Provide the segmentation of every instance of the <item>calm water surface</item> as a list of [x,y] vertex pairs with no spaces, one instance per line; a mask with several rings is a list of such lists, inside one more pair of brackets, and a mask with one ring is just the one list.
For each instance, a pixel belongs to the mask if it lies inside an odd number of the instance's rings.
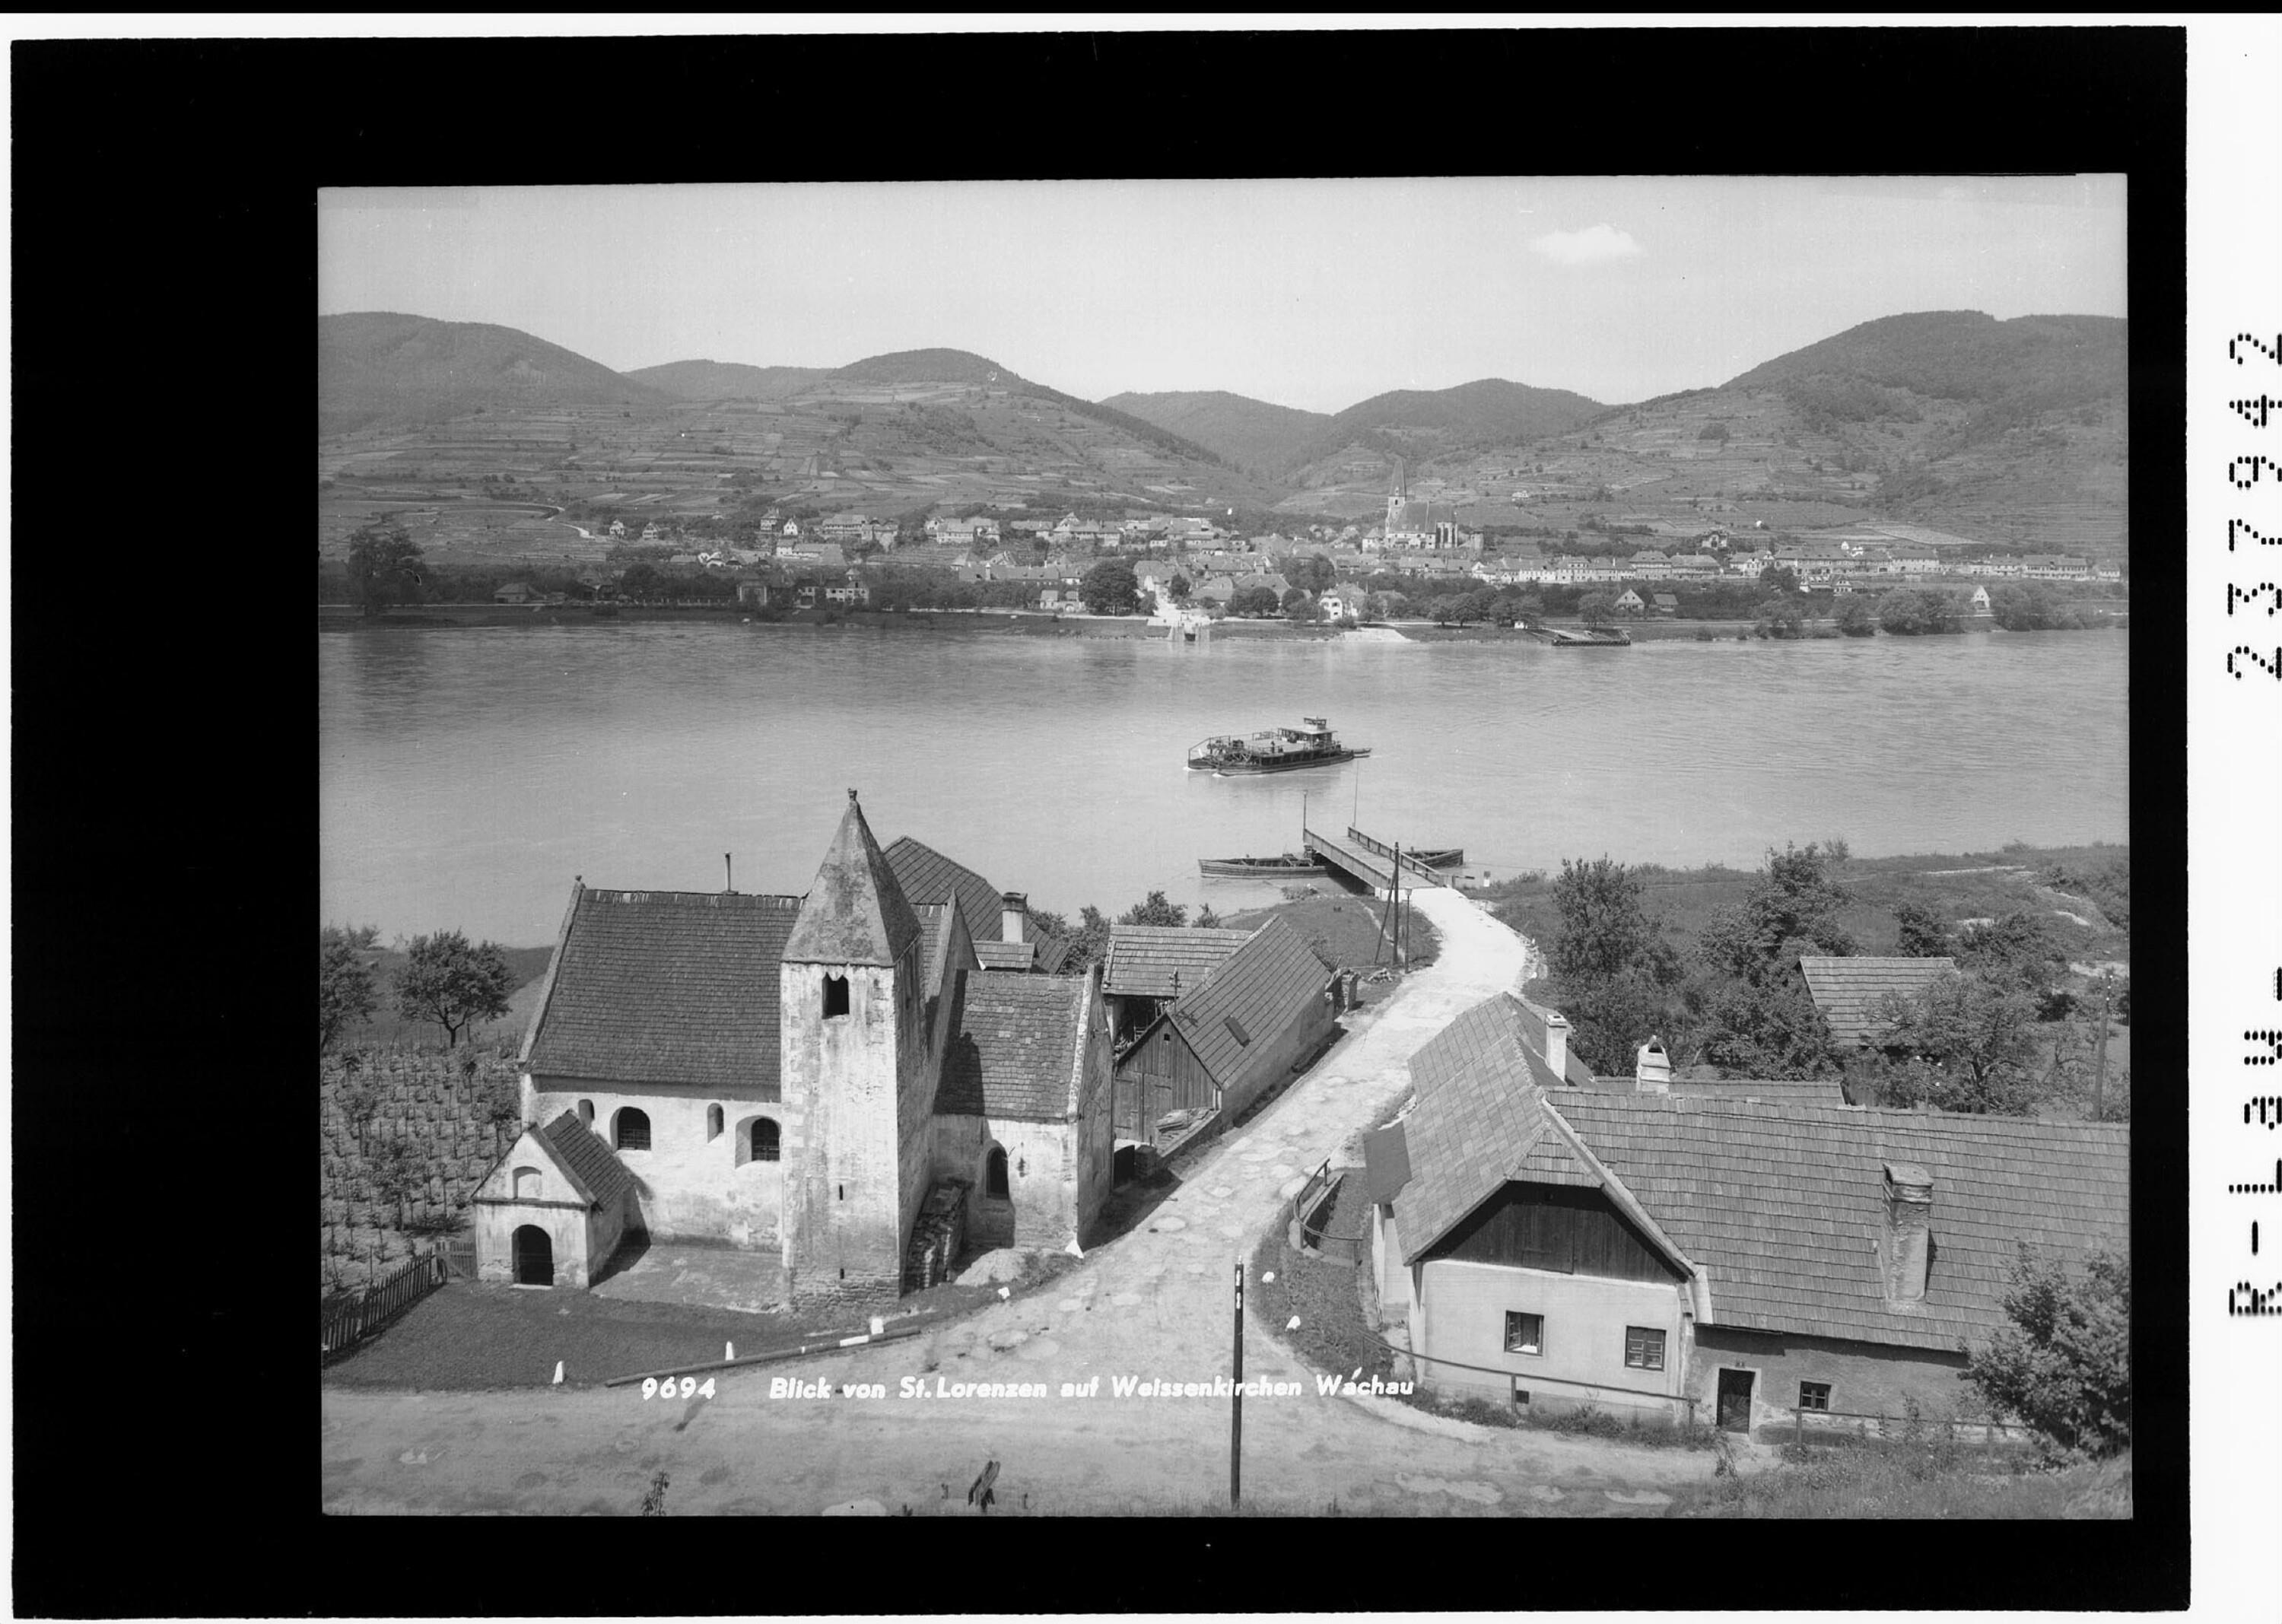
[[[1151,641],[636,623],[615,627],[394,630],[319,636],[322,918],[381,925],[384,936],[451,926],[518,945],[553,940],[574,874],[594,885],[718,890],[729,851],[740,890],[804,892],[853,786],[881,841],[911,834],[1049,909],[1121,911],[1152,890],[1223,910],[1274,899],[1266,885],[1199,879],[1197,859],[1295,848],[1302,819],[1424,846],[1463,845],[1471,870],[1556,869],[1564,856],[1755,866],[1769,843],[1843,836],[1861,856],[2128,839],[2128,637],[2107,633],[1995,634],[1789,643],[1659,641],[1610,651],[1558,651],[1538,645],[1224,641],[1199,649]],[[1206,734],[1292,723],[1323,714],[1368,760],[1263,779],[1219,780],[1184,770],[1185,748]]]

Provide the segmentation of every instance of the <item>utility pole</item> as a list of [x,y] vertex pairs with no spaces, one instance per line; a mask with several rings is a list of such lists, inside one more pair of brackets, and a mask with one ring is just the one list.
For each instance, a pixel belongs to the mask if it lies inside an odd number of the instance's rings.
[[1241,1253],[1234,1260],[1233,1375],[1230,1465],[1230,1503],[1232,1511],[1240,1504],[1241,1400],[1243,1380],[1245,1263]]
[[2097,1037],[2093,1094],[2093,1121],[2103,1120],[2105,1066],[2108,1036],[2108,1014],[2113,977],[2104,973],[2100,980],[2101,992],[2100,1026]]

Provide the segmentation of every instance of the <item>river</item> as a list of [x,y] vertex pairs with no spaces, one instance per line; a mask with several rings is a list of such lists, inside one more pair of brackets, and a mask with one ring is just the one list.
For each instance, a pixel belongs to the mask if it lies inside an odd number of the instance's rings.
[[[2128,635],[2104,633],[1982,633],[1922,639],[1641,643],[1622,650],[1555,650],[1538,644],[1224,641],[1211,644],[712,624],[356,631],[319,635],[321,920],[379,925],[384,937],[451,927],[518,946],[552,941],[574,875],[609,888],[717,890],[730,852],[739,890],[804,892],[853,786],[881,842],[911,834],[1046,909],[1122,911],[1152,890],[1225,911],[1275,899],[1270,886],[1199,878],[1197,859],[1296,848],[1302,820],[1424,846],[1463,846],[1470,873],[1557,868],[1564,856],[1755,866],[1770,843],[1843,836],[1858,857],[2128,839]],[[1318,715],[1370,757],[1335,768],[1233,781],[1185,771],[1185,748],[1205,735],[1292,723]]]

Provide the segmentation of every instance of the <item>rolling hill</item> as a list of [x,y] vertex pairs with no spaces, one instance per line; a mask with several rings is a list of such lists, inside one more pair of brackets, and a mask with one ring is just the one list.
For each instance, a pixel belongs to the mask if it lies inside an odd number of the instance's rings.
[[1609,409],[1582,395],[1490,378],[1438,391],[1397,391],[1374,396],[1333,416],[1293,454],[1283,470],[1295,484],[1316,485],[1336,479],[1360,462],[1400,456],[1415,464],[1488,448],[1520,446],[1572,428]]
[[1330,415],[1280,406],[1224,391],[1121,393],[1099,402],[1104,407],[1142,420],[1209,449],[1233,464],[1263,473],[1277,471],[1331,420]]
[[629,370],[623,375],[679,399],[702,401],[740,399],[773,400],[784,399],[828,375],[829,369],[782,366],[758,366],[701,360],[687,360]]
[[318,413],[320,435],[338,433],[377,423],[435,422],[492,408],[547,409],[581,405],[659,405],[667,396],[572,352],[514,329],[485,323],[454,322],[393,313],[353,313],[318,317]]

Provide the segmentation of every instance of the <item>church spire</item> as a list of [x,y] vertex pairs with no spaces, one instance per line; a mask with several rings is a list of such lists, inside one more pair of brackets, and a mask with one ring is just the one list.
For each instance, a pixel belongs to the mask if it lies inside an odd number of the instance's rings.
[[893,967],[920,932],[919,923],[868,827],[853,789],[849,789],[849,804],[832,843],[796,919],[780,957],[795,962],[857,964]]

